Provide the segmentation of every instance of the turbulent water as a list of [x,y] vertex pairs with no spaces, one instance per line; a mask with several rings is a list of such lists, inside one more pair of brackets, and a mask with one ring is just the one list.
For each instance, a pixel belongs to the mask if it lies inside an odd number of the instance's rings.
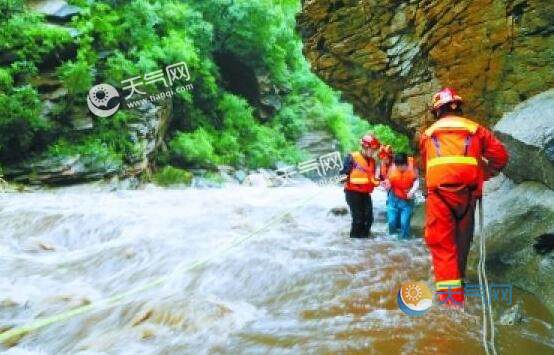
[[[398,309],[395,295],[400,283],[410,280],[432,281],[428,253],[421,239],[400,242],[387,235],[383,219],[384,195],[379,191],[374,199],[377,220],[373,228],[375,239],[354,241],[348,238],[349,216],[334,216],[328,210],[344,204],[341,188],[306,185],[286,188],[232,187],[220,189],[146,190],[109,192],[70,189],[24,194],[6,194],[0,197],[0,329],[10,329],[84,305],[95,305],[82,314],[55,322],[24,336],[6,348],[8,353],[55,354],[101,354],[314,353],[437,354],[482,353],[478,298],[470,299],[466,313],[454,313],[435,307],[423,317],[409,317]],[[517,292],[513,300],[523,302],[526,318],[522,324],[511,327],[497,325],[497,347],[501,354],[554,353],[552,318],[534,297]],[[106,305],[101,301],[123,294],[115,303]],[[243,241],[228,251],[221,252],[238,240]]]

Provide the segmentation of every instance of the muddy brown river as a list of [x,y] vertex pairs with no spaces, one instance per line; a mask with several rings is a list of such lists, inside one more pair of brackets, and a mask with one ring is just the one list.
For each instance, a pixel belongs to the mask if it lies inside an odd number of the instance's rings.
[[[219,189],[162,189],[150,187],[143,190],[107,192],[85,187],[39,192],[0,195],[0,330],[12,329],[89,305],[88,311],[52,323],[18,338],[2,349],[8,354],[417,354],[484,354],[481,342],[480,298],[468,298],[467,312],[453,312],[435,306],[422,317],[410,317],[398,309],[396,293],[401,283],[407,280],[432,282],[429,255],[421,238],[400,242],[387,234],[384,218],[385,195],[381,190],[374,197],[375,214],[374,240],[351,240],[348,236],[349,216],[336,216],[328,212],[331,208],[344,205],[341,187],[307,185],[280,188],[230,187]],[[496,325],[496,346],[499,354],[554,354],[553,318],[536,297],[515,289],[512,301],[522,303],[525,315],[523,323],[512,326]],[[495,304],[495,320],[510,305]],[[125,295],[112,304],[101,303],[117,295]],[[242,243],[226,249],[242,237]]]

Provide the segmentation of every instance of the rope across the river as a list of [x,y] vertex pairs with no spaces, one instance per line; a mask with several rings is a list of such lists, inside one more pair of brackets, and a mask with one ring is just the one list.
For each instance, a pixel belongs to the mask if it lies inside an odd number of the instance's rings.
[[227,246],[205,257],[189,263],[185,263],[179,266],[170,274],[155,279],[145,284],[130,290],[90,304],[82,306],[48,317],[35,320],[28,324],[15,327],[4,332],[0,333],[0,343],[8,346],[15,343],[24,336],[28,334],[50,325],[68,320],[78,315],[104,308],[116,306],[122,301],[131,296],[135,295],[163,284],[169,280],[175,275],[190,271],[206,264],[225,254],[235,247],[259,235],[260,233],[281,220],[291,212],[304,206],[320,193],[318,192],[305,199],[296,205],[273,217],[268,220],[258,229],[242,237],[237,238]]

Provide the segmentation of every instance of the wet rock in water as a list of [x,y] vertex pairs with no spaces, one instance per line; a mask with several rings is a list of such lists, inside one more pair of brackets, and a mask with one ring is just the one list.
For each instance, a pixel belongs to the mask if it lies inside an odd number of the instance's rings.
[[423,236],[425,227],[425,200],[416,202],[413,212],[412,217],[410,224],[411,231],[414,236]]
[[221,179],[222,183],[227,184],[236,185],[238,182],[234,175],[235,171],[233,167],[226,165],[218,165],[217,168],[219,176]]
[[204,189],[207,188],[219,188],[223,185],[221,183],[204,177],[193,177],[192,181],[191,182],[191,187],[196,188]]
[[514,111],[507,114],[494,126],[494,132],[505,144],[510,154],[510,159],[504,173],[517,183],[528,180],[541,182],[554,190],[554,88],[533,97],[517,106]]
[[26,252],[35,253],[49,251],[49,252],[54,251],[56,250],[55,246],[52,244],[48,242],[34,238],[30,238],[23,243],[23,248]]
[[348,210],[347,207],[341,206],[339,207],[335,207],[330,210],[330,213],[336,216],[342,216],[348,214]]
[[140,338],[144,340],[150,339],[155,337],[157,333],[155,328],[153,327],[150,327],[146,328],[142,328],[140,332]]
[[374,222],[387,222],[387,214],[386,210],[382,209],[376,210],[374,207]]
[[39,242],[38,246],[43,250],[46,251],[55,251],[55,247],[53,245],[46,242]]
[[[502,174],[485,184],[484,199],[484,234],[486,238],[487,258],[487,272],[503,283],[508,283],[539,296],[552,313],[554,313],[554,259],[551,253],[544,254],[538,253],[535,247],[537,236],[551,233],[554,229],[554,191],[543,184],[531,181],[527,181],[517,184]],[[470,265],[477,263],[478,255],[477,243],[473,243],[473,250],[470,255]]]
[[125,177],[121,178],[117,176],[115,176],[107,183],[112,186],[111,187],[112,192],[113,191],[122,190],[133,190],[137,189],[141,186],[141,182],[138,178],[134,176],[126,178]]
[[136,250],[132,247],[127,247],[129,248],[125,248],[122,252],[122,256],[127,259],[129,259],[135,256],[136,254]]
[[523,309],[522,304],[518,302],[519,303],[517,303],[507,310],[500,316],[499,323],[503,325],[515,325],[519,324],[523,321],[524,317]]
[[271,178],[267,174],[261,173],[254,173],[250,174],[243,180],[242,185],[246,186],[263,187],[269,187],[274,186],[274,185]]
[[17,191],[16,187],[10,184],[0,177],[0,193],[15,192]]
[[132,326],[136,326],[144,322],[150,318],[153,315],[154,311],[152,308],[148,308],[144,310],[143,310],[139,313],[131,320],[131,324]]
[[542,255],[546,255],[554,250],[554,233],[547,233],[539,236],[535,239],[536,241],[534,245],[533,246],[537,253]]
[[96,180],[115,174],[120,171],[120,166],[115,162],[104,160],[90,156],[82,156],[76,153],[76,155],[61,157],[54,157],[25,162],[15,167],[6,167],[4,172],[6,176],[15,182],[29,183],[32,184],[42,183],[55,185],[60,184],[80,182]]
[[242,183],[245,179],[247,177],[247,173],[243,170],[238,170],[234,172],[233,177],[240,183]]

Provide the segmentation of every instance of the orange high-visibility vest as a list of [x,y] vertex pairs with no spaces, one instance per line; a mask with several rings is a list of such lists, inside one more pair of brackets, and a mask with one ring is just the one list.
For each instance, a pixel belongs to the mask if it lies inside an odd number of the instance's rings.
[[376,185],[377,187],[379,183],[375,178],[375,162],[373,158],[364,158],[360,152],[352,152],[353,163],[353,167],[345,184],[345,190],[356,191],[366,193],[371,193]]
[[413,167],[413,159],[411,164],[405,171],[401,171],[394,166],[391,168],[389,173],[388,178],[391,188],[391,190],[398,198],[406,200],[408,199],[407,195],[409,191],[412,187],[414,183],[417,178],[417,173]]
[[426,138],[425,142],[426,160],[426,182],[427,188],[432,189],[447,184],[458,184],[470,186],[475,186],[479,180],[479,170],[478,161],[481,156],[478,142],[473,140],[473,136],[479,127],[477,123],[462,117],[454,116],[448,116],[439,120],[425,131]]

